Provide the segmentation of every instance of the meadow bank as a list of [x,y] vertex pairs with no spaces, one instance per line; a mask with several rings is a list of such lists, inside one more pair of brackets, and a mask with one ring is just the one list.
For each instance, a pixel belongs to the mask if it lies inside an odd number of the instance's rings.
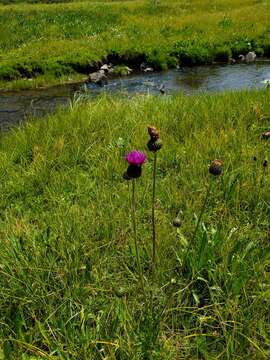
[[[269,179],[269,141],[261,139],[261,134],[269,128],[270,112],[269,91],[260,91],[186,97],[179,95],[168,97],[139,96],[129,99],[104,96],[90,102],[73,104],[69,111],[60,110],[54,115],[42,120],[35,120],[0,137],[0,273],[0,347],[6,359],[176,359],[268,359],[270,354],[269,322],[270,291],[269,268],[269,224],[270,210]],[[129,211],[130,183],[121,178],[126,166],[124,155],[134,148],[147,152],[148,160],[144,166],[142,176],[137,183],[137,208],[139,252],[145,279],[146,299],[139,284]],[[158,154],[157,191],[158,268],[154,280],[151,274],[151,214],[152,154],[145,149],[148,140],[147,127],[151,123],[160,129],[163,147]],[[217,157],[224,160],[223,174],[215,180],[208,170],[209,162]],[[181,227],[177,230],[171,223],[177,214],[181,214]],[[204,205],[205,210],[194,240],[196,222]],[[209,185],[213,180],[212,188],[206,200]]]
[[[80,80],[106,62],[111,62],[118,65],[125,64],[137,70],[142,62],[146,62],[156,70],[162,70],[179,65],[195,65],[216,62],[229,62],[231,57],[237,58],[239,54],[255,51],[258,56],[270,56],[270,31],[269,22],[270,4],[268,0],[230,0],[208,1],[191,0],[161,1],[91,1],[47,4],[40,2],[33,4],[16,1],[0,5],[0,87],[32,87],[66,81]],[[33,82],[26,81],[29,77]]]

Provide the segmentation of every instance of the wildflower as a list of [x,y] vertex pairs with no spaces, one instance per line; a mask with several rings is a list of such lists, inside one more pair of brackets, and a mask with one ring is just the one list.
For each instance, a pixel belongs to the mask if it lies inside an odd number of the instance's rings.
[[130,152],[125,156],[125,158],[128,162],[131,165],[138,166],[142,166],[142,165],[146,160],[147,159],[146,155],[142,152],[138,150],[134,150]]
[[123,176],[126,180],[128,180],[132,178],[139,178],[141,175],[142,169],[141,171],[141,166],[145,163],[146,159],[147,159],[145,154],[142,152],[138,150],[133,150],[125,156],[125,159],[128,161],[129,165],[126,172]]
[[216,159],[212,161],[209,168],[209,172],[213,175],[216,176],[220,175],[222,172],[222,166],[224,161],[219,159]]
[[127,169],[123,176],[127,180],[132,180],[132,195],[130,200],[131,210],[132,225],[133,229],[135,249],[137,265],[138,266],[141,288],[145,298],[144,281],[143,274],[138,247],[138,243],[136,225],[136,183],[135,179],[141,176],[141,166],[145,163],[146,159],[146,155],[142,152],[138,150],[134,150],[126,154],[125,158],[129,164]]

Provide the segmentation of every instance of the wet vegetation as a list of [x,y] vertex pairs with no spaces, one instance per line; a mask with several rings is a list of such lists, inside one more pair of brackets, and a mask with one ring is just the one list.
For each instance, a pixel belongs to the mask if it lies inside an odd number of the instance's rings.
[[[30,121],[23,127],[1,137],[0,146],[0,237],[0,323],[0,347],[6,359],[252,359],[268,359],[270,355],[269,311],[270,301],[269,219],[270,215],[269,174],[269,94],[266,90],[258,92],[227,93],[220,95],[158,97],[140,96],[129,99],[103,96],[92,102],[76,101],[67,112],[62,110],[42,121]],[[140,149],[148,155],[140,178],[136,180],[136,211],[138,251],[144,286],[142,290],[134,243],[130,210],[131,183],[121,177],[127,166],[123,156],[133,149]],[[152,268],[152,231],[151,218],[153,153],[149,152],[149,136],[146,129],[149,124],[158,126],[163,145],[158,154],[156,173],[155,218],[156,224],[156,265],[154,275]],[[219,168],[220,160],[214,161],[209,174],[208,166],[213,159],[223,159],[222,173]]]
[[237,58],[239,54],[253,50],[259,55],[270,56],[270,33],[269,20],[270,4],[268,0],[237,0],[201,1],[195,0],[161,1],[120,1],[55,3],[45,4],[41,2],[30,4],[18,2],[0,5],[0,76],[1,86],[5,88],[5,82],[27,78],[42,78],[28,86],[34,86],[40,83],[53,82],[58,79],[76,74],[87,74],[96,69],[102,63],[111,61],[118,65],[127,65],[137,69],[144,60],[156,70],[162,70],[179,65],[191,65],[230,61],[231,56]]

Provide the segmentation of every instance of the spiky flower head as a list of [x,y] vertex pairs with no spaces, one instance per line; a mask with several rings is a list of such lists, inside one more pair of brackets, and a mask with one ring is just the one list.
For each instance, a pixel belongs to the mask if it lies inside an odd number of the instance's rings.
[[224,162],[224,161],[220,159],[216,159],[212,161],[209,167],[209,171],[212,175],[217,176],[219,176],[222,172],[222,166]]
[[144,164],[147,159],[146,155],[142,152],[138,150],[134,150],[130,152],[125,156],[125,158],[129,164],[135,166],[140,167]]
[[139,178],[141,175],[142,171],[141,167],[145,162],[147,159],[146,155],[142,152],[138,150],[133,150],[126,155],[125,158],[129,164],[129,165],[126,171],[123,176],[124,180],[129,180],[135,178]]
[[154,152],[155,152],[161,149],[163,145],[161,140],[160,139],[154,140],[155,139],[150,139],[147,144],[148,150]]
[[151,140],[155,140],[159,139],[159,131],[155,128],[157,127],[152,126],[148,126],[148,132],[150,136]]

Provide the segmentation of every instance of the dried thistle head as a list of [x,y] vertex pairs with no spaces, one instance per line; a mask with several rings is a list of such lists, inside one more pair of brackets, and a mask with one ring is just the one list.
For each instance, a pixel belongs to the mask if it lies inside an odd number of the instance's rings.
[[155,128],[157,127],[152,126],[148,126],[148,132],[150,136],[150,137],[152,140],[156,140],[159,139],[159,131]]
[[219,176],[222,172],[222,166],[224,162],[224,161],[220,159],[216,159],[212,161],[209,167],[209,171],[212,175],[217,176]]

